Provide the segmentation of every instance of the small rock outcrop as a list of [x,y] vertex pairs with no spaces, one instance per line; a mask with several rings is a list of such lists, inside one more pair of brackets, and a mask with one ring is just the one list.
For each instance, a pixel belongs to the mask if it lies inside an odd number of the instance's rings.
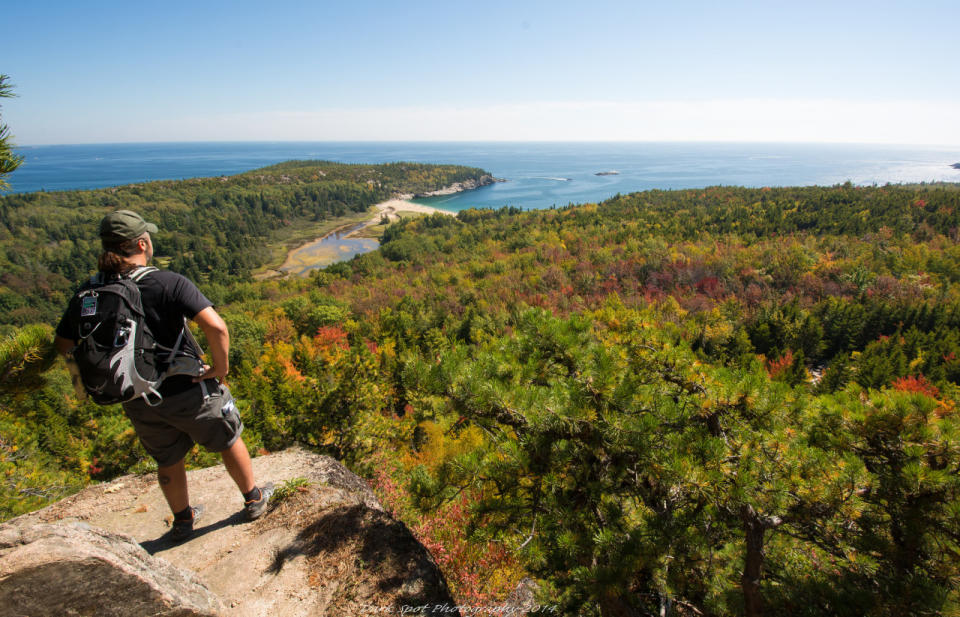
[[505,601],[504,604],[511,613],[515,615],[524,615],[533,610],[538,606],[536,595],[540,588],[532,578],[523,578],[517,585]]
[[79,522],[66,525],[39,524],[23,528],[7,527],[0,534],[0,617],[61,617],[69,615],[95,615],[105,617],[136,615],[148,616],[215,617],[222,608],[219,599],[191,573],[150,555],[130,537],[92,528]]
[[365,482],[331,458],[294,449],[253,459],[255,477],[281,485],[288,480],[304,479],[260,519],[252,523],[244,520],[241,497],[222,465],[188,473],[191,502],[206,507],[191,539],[178,545],[167,538],[171,517],[154,476],[127,476],[90,488],[41,510],[11,520],[0,526],[0,616],[160,615],[173,617],[228,615],[236,617],[384,614],[428,615],[435,606],[443,615],[458,615],[444,579],[431,556],[404,525],[385,512]]

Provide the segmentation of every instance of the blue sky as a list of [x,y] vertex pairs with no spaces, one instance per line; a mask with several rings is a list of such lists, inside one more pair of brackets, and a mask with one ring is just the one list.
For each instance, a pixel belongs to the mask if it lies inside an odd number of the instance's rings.
[[956,34],[960,1],[656,2],[597,0],[590,2],[371,2],[65,2],[8,2],[0,71],[10,76],[19,98],[3,101],[2,115],[20,144],[232,140],[525,140],[837,141],[956,145],[960,140],[960,66]]

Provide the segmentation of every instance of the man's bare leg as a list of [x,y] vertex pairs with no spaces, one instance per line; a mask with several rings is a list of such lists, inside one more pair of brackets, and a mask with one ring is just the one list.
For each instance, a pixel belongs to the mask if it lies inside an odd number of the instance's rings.
[[181,512],[189,506],[189,497],[184,458],[178,462],[170,466],[158,467],[158,482],[165,498],[172,512],[175,513]]
[[251,459],[245,444],[239,436],[232,446],[220,453],[227,471],[242,493],[246,494],[253,490],[255,486],[255,481],[253,472]]

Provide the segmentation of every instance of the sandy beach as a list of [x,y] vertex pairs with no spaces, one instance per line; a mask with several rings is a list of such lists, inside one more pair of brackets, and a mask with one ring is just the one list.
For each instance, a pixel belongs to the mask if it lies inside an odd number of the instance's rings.
[[399,221],[399,212],[410,212],[428,215],[438,213],[452,216],[456,216],[456,213],[432,207],[418,204],[408,200],[414,196],[410,195],[399,195],[399,196],[375,205],[376,213],[373,218],[368,221],[361,227],[352,231],[347,237],[351,237],[356,235],[365,228],[379,224],[384,214],[392,222]]
[[379,225],[385,215],[391,223],[400,220],[402,213],[414,213],[428,215],[436,213],[455,216],[456,213],[414,203],[408,200],[414,196],[403,194],[375,205],[375,210],[369,219],[364,222],[345,225],[289,251],[283,264],[264,277],[288,274],[303,275],[309,270],[327,265],[376,248],[377,240],[363,235],[363,231],[370,227]]

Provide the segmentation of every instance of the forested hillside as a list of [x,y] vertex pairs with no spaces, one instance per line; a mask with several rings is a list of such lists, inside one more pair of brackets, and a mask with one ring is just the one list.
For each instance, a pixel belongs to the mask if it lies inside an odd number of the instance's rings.
[[96,225],[107,211],[124,208],[136,210],[160,228],[154,239],[158,258],[171,268],[202,282],[226,283],[249,279],[251,271],[270,257],[268,242],[277,230],[363,211],[397,193],[418,193],[441,188],[470,179],[478,179],[486,173],[475,168],[407,163],[375,165],[349,165],[318,161],[291,161],[234,176],[173,181],[161,181],[88,191],[40,192],[0,196],[0,324],[22,325],[35,321],[49,321],[60,311],[71,290],[95,268],[100,248]]
[[[636,193],[589,205],[537,211],[479,210],[402,221],[387,228],[381,249],[300,279],[226,282],[209,288],[232,332],[231,377],[253,449],[275,450],[296,443],[333,455],[370,479],[381,499],[430,547],[461,604],[499,602],[523,575],[538,580],[542,601],[566,615],[934,615],[960,611],[960,430],[957,407],[960,366],[960,196],[957,185],[751,189],[729,187]],[[121,412],[77,400],[61,367],[48,370],[50,322],[18,329],[0,348],[0,512],[6,517],[37,507],[88,482],[151,467]],[[216,457],[195,451],[191,464],[213,463]]]

